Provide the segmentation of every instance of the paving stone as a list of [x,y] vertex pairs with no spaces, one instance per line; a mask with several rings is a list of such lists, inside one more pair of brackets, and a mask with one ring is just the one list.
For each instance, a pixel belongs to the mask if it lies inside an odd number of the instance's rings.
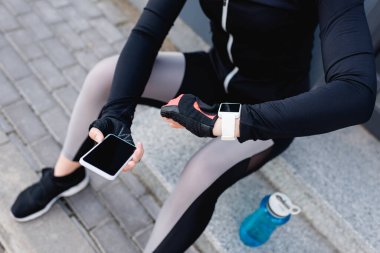
[[83,67],[79,65],[75,65],[73,66],[72,66],[63,70],[63,73],[68,80],[71,85],[79,91],[80,90],[85,79],[88,71],[83,68]]
[[[167,199],[169,195],[168,186],[167,182],[162,183],[160,180],[163,180],[157,176],[155,166],[153,170],[152,168],[152,164],[146,162],[147,158],[145,153],[144,152],[144,156],[143,160],[138,163],[136,167],[137,167],[134,171],[138,176],[150,190],[154,193],[155,197],[159,200],[160,203],[162,203]],[[146,153],[147,150],[145,141],[141,142],[144,143],[144,149]],[[134,132],[133,128],[131,132]]]
[[160,207],[154,198],[150,195],[144,195],[139,198],[140,203],[142,203],[142,204],[147,211],[151,216],[154,219],[156,219],[160,210]]
[[30,5],[26,2],[22,0],[2,0],[2,3],[15,15],[17,15],[30,12],[31,10],[31,9]]
[[0,106],[2,106],[7,105],[20,99],[20,97],[17,90],[13,87],[3,74],[0,71]]
[[19,26],[19,25],[16,19],[1,5],[0,6],[0,31],[4,32],[13,30],[18,28]]
[[85,69],[89,70],[93,68],[99,61],[99,58],[95,55],[89,50],[82,50],[76,53],[75,52],[75,56],[78,61]]
[[6,134],[2,131],[0,129],[0,145],[4,144],[4,143],[8,142],[8,138]]
[[8,33],[6,34],[6,38],[9,40],[12,45],[19,53],[22,57],[26,60],[34,59],[42,56],[43,52],[40,48],[38,44],[37,44],[33,41],[31,32],[23,29],[19,29]]
[[61,149],[60,145],[50,136],[46,136],[30,145],[30,148],[35,158],[39,164],[39,168],[46,167],[54,167],[57,160],[60,153]]
[[50,24],[51,24],[63,21],[63,19],[59,14],[57,10],[48,2],[44,1],[38,1],[34,3],[34,9],[39,15],[45,23]]
[[88,173],[90,177],[90,182],[91,186],[96,192],[101,190],[104,188],[108,185],[112,183],[112,181],[110,181],[89,170],[87,170]]
[[150,224],[152,220],[146,212],[141,204],[136,200],[122,183],[116,181],[107,187],[101,190],[100,192],[103,197],[106,204],[108,205],[109,209],[120,222],[125,230],[131,235],[135,234],[138,231]]
[[5,118],[1,112],[0,114],[0,128],[3,132],[8,133],[12,132],[13,130],[12,126],[9,123]]
[[137,232],[133,237],[133,239],[141,250],[143,250],[148,241],[153,229],[153,225],[152,224],[148,226],[140,231]]
[[97,4],[98,8],[101,10],[108,20],[114,24],[120,24],[120,23],[128,21],[127,15],[117,6],[113,3],[109,1],[102,1]]
[[0,243],[0,253],[6,253],[5,250],[5,249],[1,242]]
[[1,32],[0,34],[0,48],[2,48],[8,45],[8,43],[5,38],[3,34]]
[[33,13],[29,13],[18,17],[18,19],[23,26],[32,33],[33,37],[37,40],[47,39],[48,38],[53,36],[53,34],[51,31],[37,15]]
[[128,173],[121,173],[119,177],[126,185],[134,196],[138,198],[139,197],[146,193],[146,191],[145,187],[135,175],[131,172],[126,172]]
[[47,88],[47,89],[51,91],[51,90],[64,86],[67,82],[65,78],[64,77],[48,58],[44,57],[45,58],[41,58],[33,60],[30,63],[31,68],[33,69],[35,73],[44,84]]
[[126,41],[119,41],[115,43],[114,42],[113,47],[118,54],[120,54],[120,53],[124,47],[126,43]]
[[14,145],[15,146],[20,154],[27,163],[29,165],[29,169],[32,169],[33,171],[37,171],[40,169],[38,164],[34,159],[32,152],[28,149],[18,136],[14,133],[10,133],[8,136],[9,139],[13,146]]
[[111,217],[109,212],[107,210],[101,203],[97,197],[92,187],[87,187],[80,193],[70,197],[66,199],[70,206],[74,211],[84,225],[87,230],[91,230],[92,229],[107,218]]
[[39,114],[49,109],[55,105],[54,101],[52,100],[51,96],[43,85],[41,85],[39,80],[38,80],[33,76],[31,76],[16,82],[16,85],[22,95],[32,108]]
[[8,118],[18,133],[26,143],[30,143],[35,141],[41,138],[47,134],[46,130],[41,122],[35,115],[28,105],[23,101],[19,102],[8,106],[3,109],[5,114]]
[[67,129],[69,121],[69,119],[68,118],[60,107],[55,107],[50,110],[46,112],[41,115],[41,118],[43,122],[56,141],[57,141],[61,144],[63,144]]
[[60,23],[55,25],[53,29],[56,35],[56,36],[60,38],[63,44],[73,51],[82,49],[85,45],[80,37],[68,24],[64,23]]
[[56,99],[68,115],[71,115],[75,102],[78,96],[78,92],[72,87],[71,86],[68,86],[64,87],[54,91],[53,94]]
[[52,38],[44,41],[41,41],[41,46],[50,59],[53,61],[58,68],[62,68],[67,67],[76,63],[75,59],[74,58],[71,54],[68,49],[63,46],[56,38]]
[[[119,27],[120,32],[124,35],[125,38],[128,38],[130,34],[131,33],[133,28],[134,28],[135,24],[134,22],[130,22],[126,23],[120,26]],[[125,40],[124,43],[125,45]]]
[[80,14],[87,18],[92,18],[100,16],[102,14],[101,12],[94,4],[91,0],[83,0],[79,1],[73,1],[72,4],[74,5],[75,9],[77,9]]
[[111,23],[106,19],[104,18],[99,18],[91,20],[90,19],[90,24],[108,41],[106,42],[112,43],[116,42],[120,40],[124,40],[124,37],[118,29]]
[[103,36],[101,36],[97,30],[93,29],[89,29],[81,34],[81,36],[86,45],[87,48],[91,49],[92,52],[101,59],[105,58],[114,54],[114,50],[110,44],[105,40]]
[[69,5],[70,1],[69,3],[69,0],[49,0],[49,1],[52,5],[53,7],[57,8],[62,7],[68,5]]
[[0,50],[0,63],[4,70],[7,75],[13,80],[17,80],[25,77],[31,74],[31,72],[29,68],[28,67],[18,55],[14,49],[10,47],[5,47],[1,49]]
[[118,253],[122,252],[135,253],[139,252],[136,247],[133,243],[123,232],[115,221],[109,219],[109,221],[91,231],[91,233],[97,242],[104,252],[111,253]]
[[74,214],[70,207],[69,207],[67,202],[66,199],[62,198],[61,199],[57,201],[57,203],[64,211],[69,217],[73,216]]
[[91,27],[87,20],[81,15],[80,15],[76,9],[71,6],[66,6],[60,9],[61,14],[72,28],[75,30],[73,31],[80,32],[88,29]]
[[9,143],[0,147],[0,169],[1,173],[0,182],[0,203],[0,207],[1,242],[9,253],[13,252],[22,253],[65,253],[69,252],[86,253],[96,253],[94,251],[74,224],[58,205],[54,205],[48,213],[36,220],[26,223],[21,223],[15,222],[9,214],[9,208],[20,191],[38,180],[38,178],[33,171],[26,169],[27,165],[13,144]]
[[89,235],[89,233],[83,226],[75,215],[73,216],[70,217],[70,218],[73,223],[78,229],[81,233],[85,239],[91,246],[93,250],[97,253],[101,253],[101,251],[97,244],[96,246],[95,240]]

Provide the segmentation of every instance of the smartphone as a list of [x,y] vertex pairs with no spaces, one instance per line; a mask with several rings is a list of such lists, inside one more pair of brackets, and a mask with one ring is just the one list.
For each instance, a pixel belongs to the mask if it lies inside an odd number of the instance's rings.
[[96,173],[101,176],[109,180],[114,180],[122,170],[122,169],[132,158],[132,156],[137,147],[129,143],[113,134],[108,134],[102,142],[99,143],[95,146],[83,156],[80,159],[80,164]]

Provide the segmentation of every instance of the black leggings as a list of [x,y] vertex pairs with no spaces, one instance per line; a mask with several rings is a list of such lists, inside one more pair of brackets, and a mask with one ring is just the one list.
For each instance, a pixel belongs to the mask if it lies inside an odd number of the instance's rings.
[[[171,253],[183,252],[194,243],[204,230],[212,216],[218,197],[229,187],[242,178],[259,169],[262,165],[282,152],[290,145],[292,139],[280,139],[265,141],[247,141],[243,143],[236,141],[222,141],[218,139],[213,139],[193,156],[186,165],[174,190],[164,204],[159,214],[151,236],[147,244],[144,252]],[[142,97],[139,103],[159,107],[178,94],[187,93],[193,94],[201,98],[204,102],[210,103],[239,101],[239,98],[229,96],[224,90],[223,83],[219,80],[213,69],[207,53],[197,52],[184,55],[180,53],[160,53],[156,60],[153,70]],[[116,63],[118,57],[112,57],[101,62],[91,71],[87,77],[73,112],[63,150],[63,155],[72,160],[76,160],[94,144],[87,138],[88,126],[98,115],[108,96]]]

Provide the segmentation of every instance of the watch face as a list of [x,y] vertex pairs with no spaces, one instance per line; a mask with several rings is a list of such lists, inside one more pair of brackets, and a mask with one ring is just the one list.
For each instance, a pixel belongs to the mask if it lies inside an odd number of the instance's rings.
[[233,112],[238,113],[240,110],[241,104],[233,103],[222,103],[220,107],[220,112]]

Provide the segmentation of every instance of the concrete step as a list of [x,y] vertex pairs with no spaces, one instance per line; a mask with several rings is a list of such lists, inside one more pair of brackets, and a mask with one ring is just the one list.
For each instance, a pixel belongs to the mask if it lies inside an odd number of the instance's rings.
[[[380,144],[359,125],[323,135],[297,139],[286,152],[266,165],[257,173],[242,180],[226,191],[219,200],[212,221],[197,245],[204,252],[250,252],[240,242],[238,236],[238,228],[242,219],[258,206],[260,200],[264,195],[279,190],[289,195],[303,210],[301,215],[293,218],[291,222],[274,235],[270,243],[254,251],[257,252],[292,252],[353,252],[374,253],[380,250],[378,241],[379,235],[376,228],[379,224],[379,204],[376,188],[380,175],[379,171],[380,167]],[[145,166],[136,171],[162,203],[173,188],[188,159],[209,140],[196,138],[183,129],[174,131],[161,120],[158,109],[139,107],[137,111],[133,130],[135,139],[144,143],[146,151],[143,159]],[[150,124],[146,127],[146,118],[150,118]]]
[[[239,225],[244,217],[257,208],[259,202],[264,195],[280,189],[272,182],[277,180],[268,179],[265,173],[257,173],[242,180],[226,191],[219,200],[212,220],[202,237],[196,243],[197,247],[203,252],[211,253],[215,252],[224,253],[257,252],[336,252],[336,248],[322,235],[314,228],[314,224],[310,223],[305,215],[299,215],[273,235],[271,242],[258,249],[253,250],[246,247],[241,243],[238,234]],[[137,174],[149,187],[162,203],[174,186],[183,168],[190,157],[209,140],[197,138],[183,130],[172,130],[162,120],[157,109],[139,106],[137,110],[132,131],[136,141],[143,141],[145,148],[145,152],[143,160],[145,166],[135,170]],[[278,170],[286,161],[282,160],[269,164],[266,169]],[[146,118],[149,118],[150,124],[146,125]]]
[[[304,184],[314,191],[314,196],[318,195],[326,207],[331,209],[330,214],[334,214],[335,220],[329,223],[335,223],[335,228],[325,229],[328,224],[314,224],[330,241],[344,252],[380,252],[380,234],[378,228],[380,224],[380,199],[378,193],[378,188],[380,180],[380,142],[360,126],[355,126],[326,134],[304,138],[298,138],[293,144],[282,156],[288,165],[290,172],[302,180]],[[308,218],[314,223],[326,222],[328,218],[323,215],[318,216],[316,214]],[[319,218],[325,219],[319,221]]]

